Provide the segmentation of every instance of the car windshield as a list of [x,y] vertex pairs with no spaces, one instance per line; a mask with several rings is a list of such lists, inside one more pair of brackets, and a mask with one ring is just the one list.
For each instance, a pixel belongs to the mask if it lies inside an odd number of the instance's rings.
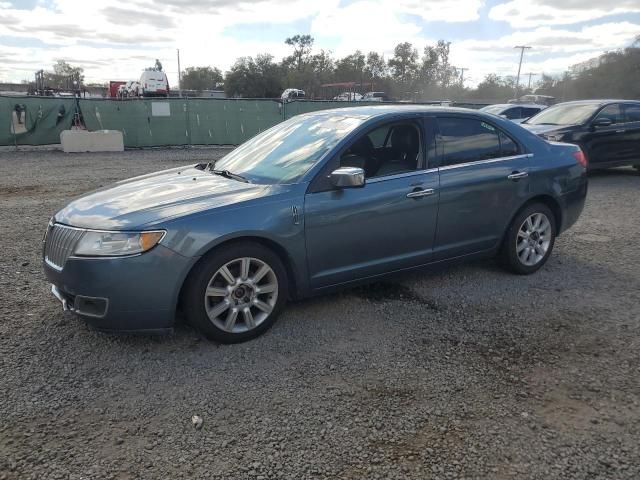
[[481,109],[482,111],[490,113],[499,115],[505,108],[504,106],[494,105],[490,106],[486,106]]
[[571,104],[569,105],[558,105],[547,108],[525,122],[526,124],[537,125],[575,125],[584,123],[593,115],[600,106],[599,104]]
[[255,183],[275,184],[280,183],[295,183],[330,149],[336,145],[341,139],[367,120],[368,116],[347,114],[327,113],[298,116],[276,125],[252,138],[222,158],[215,162],[215,170],[226,171],[242,176]]

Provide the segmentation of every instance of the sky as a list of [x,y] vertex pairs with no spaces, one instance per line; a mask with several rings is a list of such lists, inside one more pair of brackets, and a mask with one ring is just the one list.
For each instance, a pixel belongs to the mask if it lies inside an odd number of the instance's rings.
[[573,65],[612,50],[627,47],[640,32],[640,0],[240,0],[0,0],[0,81],[33,80],[35,70],[49,70],[58,58],[85,69],[85,83],[113,80],[137,80],[144,68],[153,66],[156,58],[160,59],[172,85],[176,85],[178,71],[176,49],[180,49],[181,69],[191,66],[216,66],[225,72],[237,57],[270,52],[278,61],[291,52],[283,40],[296,34],[311,34],[315,39],[314,50],[329,49],[334,57],[344,56],[358,49],[364,52],[377,51],[391,59],[395,44],[409,41],[420,51],[442,39],[451,42],[451,64],[465,69],[465,86],[473,86],[490,73],[506,76],[517,74],[519,55],[516,45],[528,45],[521,73],[560,74]]

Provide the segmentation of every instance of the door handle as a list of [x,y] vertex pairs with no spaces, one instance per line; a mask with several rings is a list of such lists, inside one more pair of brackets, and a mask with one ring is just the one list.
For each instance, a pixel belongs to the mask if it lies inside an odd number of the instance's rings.
[[422,189],[420,190],[412,191],[405,196],[408,198],[419,198],[429,196],[434,194],[436,190],[432,189]]
[[520,179],[528,177],[528,173],[526,172],[515,172],[511,174],[506,177],[511,180],[516,181]]
[[627,131],[623,129],[618,129],[620,130],[616,130],[615,133],[624,133]]

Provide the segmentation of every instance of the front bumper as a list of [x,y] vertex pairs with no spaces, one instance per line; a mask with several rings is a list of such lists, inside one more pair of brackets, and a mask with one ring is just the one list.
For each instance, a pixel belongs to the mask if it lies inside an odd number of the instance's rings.
[[150,251],[137,256],[114,258],[91,258],[69,257],[60,272],[43,261],[45,275],[52,285],[52,292],[62,303],[64,309],[71,311],[85,319],[90,326],[103,331],[136,332],[142,331],[148,333],[169,331],[173,328],[177,303],[181,287],[188,272],[197,259],[182,256],[163,246],[159,245]]

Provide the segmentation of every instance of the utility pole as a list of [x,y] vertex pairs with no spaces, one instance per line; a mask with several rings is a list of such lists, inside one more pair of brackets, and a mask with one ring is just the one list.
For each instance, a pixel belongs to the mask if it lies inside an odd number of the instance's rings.
[[519,84],[521,69],[523,59],[524,51],[531,48],[531,46],[526,46],[520,45],[522,46],[516,46],[513,48],[520,49],[521,49],[520,59],[519,64],[516,83],[515,88],[515,99],[518,99]]
[[531,84],[532,76],[537,75],[539,75],[536,73],[530,72],[524,75],[529,75],[528,86],[529,91],[531,88]]
[[180,58],[180,52],[178,48],[177,50],[177,54],[178,74],[178,86],[179,96],[182,97],[181,86],[181,77]]
[[464,72],[469,69],[467,67],[463,67],[459,68],[455,67],[458,68],[456,69],[461,71],[460,78],[460,82],[462,86],[463,88],[464,86]]

